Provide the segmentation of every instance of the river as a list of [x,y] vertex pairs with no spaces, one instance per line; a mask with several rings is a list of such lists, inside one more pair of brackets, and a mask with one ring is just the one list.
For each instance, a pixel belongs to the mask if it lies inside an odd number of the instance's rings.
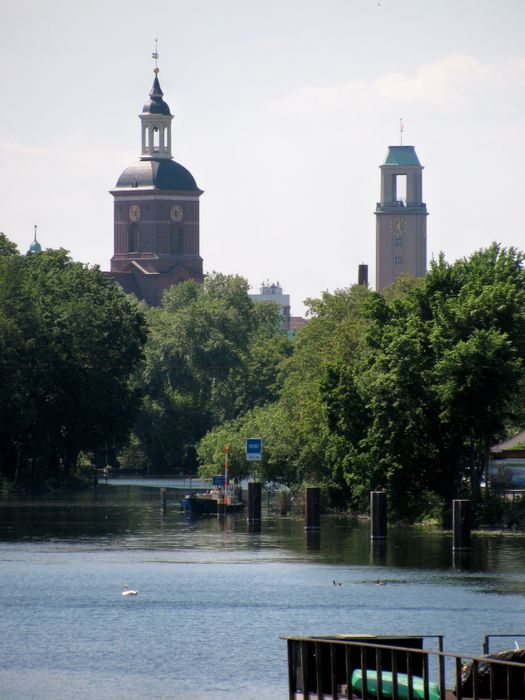
[[[68,497],[0,500],[0,697],[7,700],[120,700],[168,699],[287,700],[286,644],[280,637],[295,634],[363,633],[444,635],[447,650],[479,654],[484,633],[509,633],[507,646],[525,630],[525,535],[474,535],[470,557],[453,562],[450,534],[418,528],[390,528],[387,543],[370,544],[368,526],[345,518],[324,518],[319,536],[306,536],[301,518],[265,517],[259,534],[248,533],[244,515],[189,520],[180,513],[176,491],[169,488],[166,514],[160,513],[158,483],[149,488],[138,482],[101,485],[96,491]],[[124,583],[140,592],[135,598],[121,596]]]

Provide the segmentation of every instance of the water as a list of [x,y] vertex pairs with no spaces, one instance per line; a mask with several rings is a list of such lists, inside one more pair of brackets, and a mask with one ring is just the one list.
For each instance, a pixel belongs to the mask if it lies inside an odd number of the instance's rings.
[[[348,633],[445,634],[446,649],[479,654],[484,633],[525,634],[523,621],[525,578],[525,536],[475,536],[469,560],[452,562],[450,535],[413,528],[391,529],[388,542],[370,546],[368,527],[343,519],[324,520],[320,537],[305,535],[301,519],[264,519],[261,534],[248,534],[244,516],[186,520],[178,510],[174,493],[169,490],[167,514],[161,518],[158,489],[130,486],[101,486],[96,495],[91,493],[68,499],[11,500],[0,503],[0,698],[9,700],[134,699],[182,698],[186,699],[265,700],[287,699],[287,667],[284,635]],[[139,590],[137,598],[124,598],[121,594],[123,583]]]

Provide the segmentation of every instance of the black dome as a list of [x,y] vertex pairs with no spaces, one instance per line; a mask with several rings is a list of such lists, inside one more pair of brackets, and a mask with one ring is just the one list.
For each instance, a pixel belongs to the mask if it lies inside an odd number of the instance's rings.
[[163,160],[147,159],[135,162],[123,171],[116,184],[116,188],[126,188],[143,187],[165,190],[171,190],[201,193],[194,178],[188,170],[174,160],[168,159]]

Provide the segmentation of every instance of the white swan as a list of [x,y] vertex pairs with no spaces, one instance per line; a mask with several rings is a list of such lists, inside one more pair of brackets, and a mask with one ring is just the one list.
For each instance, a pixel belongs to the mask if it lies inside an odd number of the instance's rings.
[[127,584],[124,585],[124,589],[122,592],[122,596],[134,596],[138,595],[138,591],[130,589],[129,588],[127,585]]

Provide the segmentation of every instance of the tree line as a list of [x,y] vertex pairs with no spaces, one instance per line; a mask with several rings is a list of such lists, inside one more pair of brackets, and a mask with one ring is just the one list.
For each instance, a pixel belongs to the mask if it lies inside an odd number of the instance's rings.
[[442,255],[432,262],[423,280],[400,279],[381,294],[357,285],[308,302],[310,321],[295,342],[293,354],[281,363],[282,384],[278,401],[257,407],[209,432],[201,441],[198,452],[204,474],[219,468],[221,445],[234,444],[233,466],[239,474],[248,472],[241,446],[246,435],[263,437],[264,454],[258,477],[290,484],[308,482],[322,485],[334,506],[365,509],[370,489],[386,488],[395,514],[400,517],[422,517],[429,509],[440,508],[454,497],[480,498],[481,486],[487,475],[490,446],[523,427],[524,416],[525,342],[525,278],[522,252],[495,244],[466,258],[449,264]]
[[[525,291],[522,252],[495,244],[451,264],[440,255],[422,280],[401,279],[380,294],[358,285],[307,300],[309,324],[292,340],[281,329],[278,306],[250,301],[247,281],[237,275],[209,274],[202,285],[189,281],[168,289],[159,308],[148,308],[127,296],[97,269],[74,262],[64,250],[22,256],[4,236],[0,236],[0,474],[11,481],[46,480],[71,475],[83,457],[93,465],[109,458],[115,466],[151,473],[213,475],[222,469],[225,444],[231,447],[231,475],[241,477],[252,475],[265,481],[294,486],[310,483],[321,485],[334,508],[364,508],[371,488],[386,487],[396,514],[418,516],[455,496],[479,497],[491,445],[524,425]],[[246,463],[244,449],[246,437],[263,438],[263,462]]]

